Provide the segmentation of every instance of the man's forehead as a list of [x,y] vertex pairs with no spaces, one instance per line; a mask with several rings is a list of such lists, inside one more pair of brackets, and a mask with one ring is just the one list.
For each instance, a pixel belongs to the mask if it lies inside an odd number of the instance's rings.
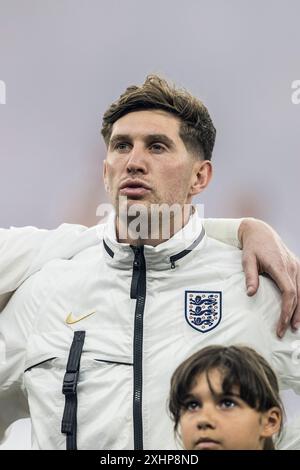
[[113,125],[111,138],[116,135],[128,135],[134,138],[144,138],[150,135],[157,135],[164,134],[174,139],[179,137],[179,132],[180,122],[177,117],[161,110],[144,110],[142,111],[137,111],[129,113],[117,120]]

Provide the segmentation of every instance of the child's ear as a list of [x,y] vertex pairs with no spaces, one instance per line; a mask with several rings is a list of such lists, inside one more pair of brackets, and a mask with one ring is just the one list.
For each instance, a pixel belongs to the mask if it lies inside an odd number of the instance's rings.
[[282,417],[281,410],[277,407],[273,407],[267,411],[262,414],[262,426],[261,437],[264,438],[272,437],[275,434],[279,432],[281,425]]

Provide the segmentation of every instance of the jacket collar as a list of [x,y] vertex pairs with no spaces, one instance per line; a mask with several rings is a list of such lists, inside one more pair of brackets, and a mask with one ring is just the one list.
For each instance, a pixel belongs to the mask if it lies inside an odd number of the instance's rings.
[[[196,208],[185,226],[168,240],[154,247],[148,245],[144,245],[144,253],[146,260],[147,268],[164,269],[168,269],[173,268],[195,249],[201,249],[206,239],[206,235],[203,225]],[[125,269],[132,264],[134,256],[134,251],[131,245],[118,242],[116,238],[115,214],[114,210],[110,215],[104,227],[103,240],[103,247],[105,251],[107,262],[114,265],[118,264],[120,267]]]

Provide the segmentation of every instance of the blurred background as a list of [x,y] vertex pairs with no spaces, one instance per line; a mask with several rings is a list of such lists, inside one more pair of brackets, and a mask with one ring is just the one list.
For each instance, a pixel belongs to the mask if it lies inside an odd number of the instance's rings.
[[[207,105],[217,129],[217,140],[213,158],[214,177],[210,186],[197,201],[204,204],[206,217],[234,217],[251,216],[262,218],[274,227],[293,251],[300,255],[299,181],[300,165],[300,106],[292,102],[292,82],[300,79],[300,0],[166,0],[87,0],[0,0],[0,80],[6,84],[6,104],[0,104],[0,227],[31,225],[52,229],[64,222],[92,225],[98,222],[96,210],[99,203],[107,201],[102,182],[102,162],[105,157],[105,147],[100,136],[102,115],[108,106],[131,84],[141,84],[148,73],[159,73],[191,91]],[[26,421],[15,425],[3,448],[28,448],[30,444],[30,426]],[[288,393],[285,399],[289,414],[295,414],[295,405],[300,413],[300,399]]]

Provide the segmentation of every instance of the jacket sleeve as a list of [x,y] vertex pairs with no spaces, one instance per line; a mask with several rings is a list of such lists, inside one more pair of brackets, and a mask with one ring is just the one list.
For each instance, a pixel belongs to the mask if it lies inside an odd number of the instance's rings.
[[289,421],[287,426],[285,426],[281,434],[276,443],[276,447],[281,450],[300,450],[300,413],[298,413],[298,416],[290,421]]
[[27,344],[29,334],[32,330],[33,320],[33,316],[36,309],[34,301],[30,299],[30,305],[27,305],[28,288],[32,287],[32,281],[35,281],[34,276],[23,284],[0,315],[0,443],[6,436],[6,432],[10,425],[18,419],[29,417],[29,411],[26,393],[23,382]]
[[17,289],[28,277],[36,272],[46,263],[51,259],[60,258],[67,259],[73,256],[86,246],[86,244],[91,243],[90,237],[84,237],[83,234],[89,230],[85,226],[69,224],[63,224],[56,229],[52,230],[38,229],[34,227],[27,227],[4,229],[0,229],[0,311],[3,309],[10,297],[11,293]]
[[[300,332],[293,333],[289,329],[281,340],[273,336],[272,353],[272,365],[278,377],[281,390],[292,390],[295,394],[300,395]],[[278,449],[300,450],[300,435],[299,431],[300,423],[300,396],[297,400],[297,405],[294,410],[294,418],[292,422],[289,419],[284,427],[283,432],[277,444]]]
[[[267,328],[271,329],[270,342],[269,344],[272,356],[272,365],[279,379],[280,388],[293,390],[296,394],[300,395],[300,330],[293,332],[289,327],[283,338],[278,338],[276,331],[276,327],[279,317],[281,305],[281,296],[280,291],[276,288],[271,280],[264,276],[260,276],[260,297],[261,307],[264,312],[263,314],[268,324]],[[273,314],[277,311],[277,315]],[[299,416],[300,414],[300,406],[299,408]]]
[[[270,363],[278,378],[279,384],[281,390],[292,390],[295,394],[300,395],[300,331],[294,332],[289,328],[282,339],[278,338],[276,334],[276,329],[281,307],[281,297],[280,293],[271,280],[264,276],[260,276],[260,286],[259,293],[256,294],[257,300],[256,307],[261,311],[265,321],[263,327],[271,333],[265,339],[265,346],[268,350],[270,354]],[[282,435],[277,443],[278,449],[289,449],[300,450],[300,436],[299,432],[300,422],[300,396],[298,400],[299,405],[295,407],[293,422],[288,421],[284,427]]]
[[216,239],[224,243],[240,248],[242,247],[238,238],[238,231],[240,224],[243,219],[221,219],[223,218],[214,219],[208,218],[210,219],[203,219],[203,224],[206,232],[209,237]]
[[279,290],[268,276],[261,276],[259,281],[260,285],[259,290],[253,298],[253,308],[261,312],[264,321],[260,328],[264,328],[265,334],[265,342],[264,346],[270,355],[270,363],[277,375],[281,389],[292,389],[296,394],[300,395],[300,331],[292,332],[289,327],[282,339],[276,335],[276,327],[279,319],[281,307],[281,295]]
[[2,312],[0,316],[0,443],[6,436],[6,432],[10,425],[19,419],[29,417],[29,409],[27,393],[24,383],[24,379],[28,349],[32,336],[36,332],[34,327],[40,307],[45,303],[47,296],[47,290],[41,291],[40,287],[41,275],[38,273],[25,281],[14,294],[6,307]]
[[[300,331],[293,332],[289,329],[285,334],[285,335],[281,340],[274,335],[272,345],[273,366],[278,375],[281,389],[291,389],[298,395],[300,395]],[[299,405],[298,413],[300,419],[300,407]]]

